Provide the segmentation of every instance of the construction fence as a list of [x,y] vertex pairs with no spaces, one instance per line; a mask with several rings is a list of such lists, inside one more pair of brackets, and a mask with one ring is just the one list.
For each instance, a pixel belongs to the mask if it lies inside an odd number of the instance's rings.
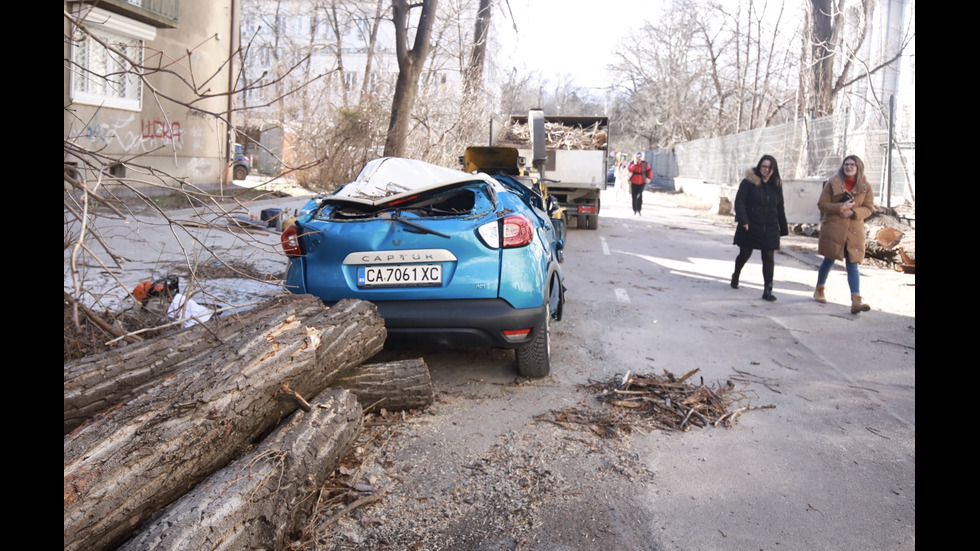
[[762,155],[768,154],[776,158],[783,180],[825,180],[838,170],[845,155],[857,155],[864,161],[866,175],[874,190],[877,205],[914,210],[915,190],[915,154],[914,119],[900,122],[901,115],[889,117],[897,124],[889,125],[887,120],[865,119],[860,126],[855,125],[846,109],[842,113],[814,119],[806,118],[783,124],[714,138],[696,140],[679,144],[671,150],[646,151],[657,181],[668,186],[673,178],[695,179],[710,184],[737,186],[748,168],[755,166]]

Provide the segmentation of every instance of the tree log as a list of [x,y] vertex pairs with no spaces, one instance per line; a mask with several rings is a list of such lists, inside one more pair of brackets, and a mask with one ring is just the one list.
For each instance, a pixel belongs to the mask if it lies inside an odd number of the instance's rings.
[[69,433],[91,417],[143,392],[150,386],[156,384],[184,363],[197,363],[200,356],[207,353],[217,346],[233,339],[248,327],[266,324],[270,316],[276,315],[275,309],[288,302],[301,319],[322,312],[322,301],[311,295],[283,295],[269,300],[248,311],[224,318],[220,318],[147,341],[133,344],[67,363],[64,370],[64,435]]
[[158,385],[111,410],[96,417],[67,436],[64,445],[64,546],[66,551],[111,549],[129,536],[138,525],[242,453],[258,438],[297,407],[295,403],[277,400],[276,393],[285,384],[301,396],[314,396],[382,349],[386,334],[384,323],[373,303],[346,299],[303,320],[289,301],[262,325],[246,328],[239,337],[210,351],[192,364],[184,364]]
[[907,253],[911,250],[914,257],[915,229],[902,221],[898,217],[885,213],[877,213],[865,220],[866,244],[866,256],[878,259],[901,264],[902,262],[898,252],[899,246],[903,247]]
[[362,409],[352,393],[334,387],[322,393],[312,402],[310,411],[297,411],[258,446],[211,476],[175,502],[133,538],[120,547],[118,551],[169,551],[230,549],[235,550],[286,549],[313,515],[319,489],[353,446],[362,426]]
[[422,358],[418,358],[371,364],[363,364],[349,374],[337,380],[333,383],[354,393],[366,412],[375,412],[384,409],[391,411],[425,408],[433,403],[433,387],[429,370]]

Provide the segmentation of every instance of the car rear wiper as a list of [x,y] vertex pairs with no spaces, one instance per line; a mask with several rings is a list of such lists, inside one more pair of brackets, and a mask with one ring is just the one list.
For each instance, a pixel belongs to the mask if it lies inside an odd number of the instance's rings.
[[392,212],[387,216],[381,215],[379,218],[393,220],[399,222],[416,229],[421,232],[446,238],[450,238],[450,236],[431,229],[424,226],[408,220],[400,216],[400,211],[397,210]]

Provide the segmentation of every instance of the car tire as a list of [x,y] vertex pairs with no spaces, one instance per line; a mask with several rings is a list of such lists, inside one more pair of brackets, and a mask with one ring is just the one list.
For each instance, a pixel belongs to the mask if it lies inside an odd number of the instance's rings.
[[533,339],[529,344],[516,349],[517,368],[520,375],[529,378],[541,378],[547,376],[550,371],[550,323],[551,315],[549,312],[535,329]]
[[248,174],[248,170],[243,166],[235,166],[233,169],[233,180],[245,180]]
[[587,216],[586,221],[586,227],[590,230],[594,230],[598,229],[599,218],[597,214],[592,214]]

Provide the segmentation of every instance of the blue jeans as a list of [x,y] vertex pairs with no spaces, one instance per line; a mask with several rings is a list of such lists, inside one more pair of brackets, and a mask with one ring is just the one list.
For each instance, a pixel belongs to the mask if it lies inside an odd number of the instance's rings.
[[[846,270],[847,274],[847,279],[851,294],[860,294],[860,277],[858,269],[858,264],[850,262],[846,246],[844,252]],[[835,263],[833,258],[825,257],[819,267],[818,272],[818,278],[817,285],[825,285],[831,270]]]

